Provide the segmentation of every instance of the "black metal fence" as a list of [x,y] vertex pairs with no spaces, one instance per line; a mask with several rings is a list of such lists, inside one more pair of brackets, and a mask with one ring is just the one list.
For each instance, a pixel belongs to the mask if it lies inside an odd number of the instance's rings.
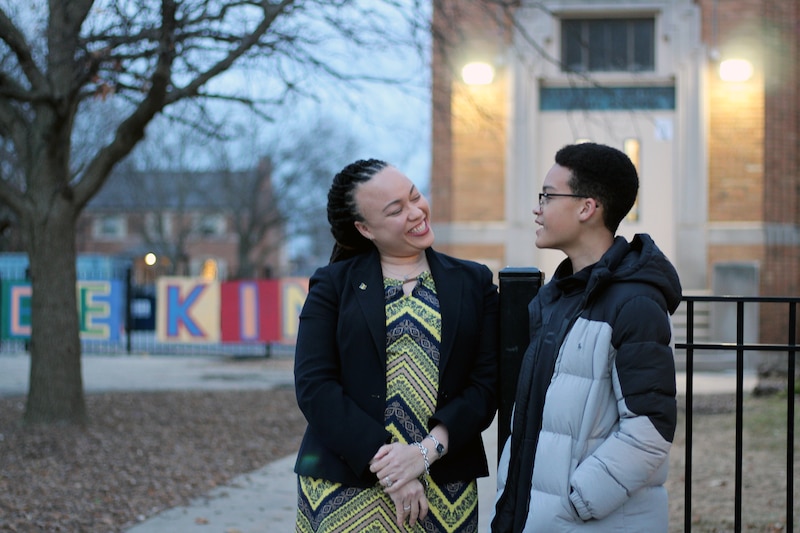
[[[724,351],[735,353],[736,386],[735,425],[735,440],[734,529],[737,533],[742,531],[743,447],[743,416],[745,357],[746,352],[786,354],[787,358],[785,367],[787,377],[786,392],[787,411],[786,422],[786,477],[785,481],[786,529],[788,533],[793,532],[794,516],[794,457],[795,423],[796,359],[798,353],[797,334],[798,315],[797,310],[800,298],[782,297],[698,296],[684,296],[683,300],[686,307],[686,342],[676,344],[676,349],[685,350],[686,362],[686,419],[684,530],[691,531],[692,504],[692,466],[694,370],[694,359],[697,351],[717,352]],[[787,329],[786,343],[764,344],[748,342],[745,336],[746,323],[745,316],[745,305],[753,306],[763,304],[786,306]],[[695,342],[695,308],[705,303],[722,304],[735,307],[735,340],[731,342]]]

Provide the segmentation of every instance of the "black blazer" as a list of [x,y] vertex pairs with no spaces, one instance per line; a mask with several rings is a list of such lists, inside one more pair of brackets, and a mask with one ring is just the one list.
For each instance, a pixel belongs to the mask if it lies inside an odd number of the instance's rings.
[[[308,423],[295,466],[295,473],[360,487],[370,487],[378,481],[369,470],[369,462],[381,445],[390,441],[390,434],[383,425],[386,400],[386,333],[383,282],[378,252],[373,251],[317,269],[310,280],[308,295],[300,316],[295,358],[295,381],[298,404]],[[489,475],[487,461],[480,433],[491,424],[496,410],[498,295],[490,270],[484,265],[451,257],[428,249],[426,254],[441,306],[441,349],[438,399],[435,413],[428,423],[428,429],[441,422],[449,431],[448,453],[431,466],[431,476],[439,483],[473,479]]]

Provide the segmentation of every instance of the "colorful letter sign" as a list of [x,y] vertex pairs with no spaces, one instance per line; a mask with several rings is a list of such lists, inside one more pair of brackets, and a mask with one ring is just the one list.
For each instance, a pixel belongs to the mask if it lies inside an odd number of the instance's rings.
[[218,282],[205,280],[201,278],[173,277],[161,277],[157,283],[157,293],[156,336],[158,341],[163,342],[205,343],[218,342],[220,338],[220,288]]
[[221,314],[222,342],[255,342],[260,343],[275,342],[280,340],[280,307],[279,290],[280,282],[276,280],[255,280],[223,283],[221,287]]
[[[76,287],[78,304],[79,332],[82,340],[95,340],[118,341],[123,326],[124,310],[123,306],[124,286],[120,281],[82,281],[78,282]],[[2,337],[9,339],[28,339],[31,334],[31,302],[32,288],[29,281],[2,281]]]
[[[307,294],[308,282],[307,278],[288,278],[277,280],[255,280],[222,282],[186,277],[162,277],[157,280],[156,307],[156,337],[159,343],[262,343],[279,342],[291,345],[296,339],[299,315]],[[132,305],[125,298],[125,284],[116,280],[82,280],[77,283],[78,314],[81,340],[120,341],[125,325],[125,305]],[[31,301],[32,289],[29,281],[2,281],[2,308],[0,312],[0,333],[4,339],[28,339],[31,334]]]
[[89,340],[118,341],[123,328],[124,312],[123,302],[124,288],[123,283],[119,281],[82,281],[77,282],[79,319],[81,339]]
[[304,304],[308,291],[308,278],[284,278],[282,285],[282,342],[286,344],[292,344],[296,341],[298,330],[300,313]]
[[12,339],[25,339],[30,337],[31,331],[31,296],[32,292],[30,282],[26,281],[3,281],[2,286],[3,311],[2,330],[3,338]]

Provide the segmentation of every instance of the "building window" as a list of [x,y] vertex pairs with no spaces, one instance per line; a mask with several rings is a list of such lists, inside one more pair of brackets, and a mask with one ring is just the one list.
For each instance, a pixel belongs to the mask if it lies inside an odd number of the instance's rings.
[[220,214],[212,214],[208,215],[199,215],[196,221],[196,233],[203,238],[216,237],[220,237],[226,235],[226,219],[224,215]]
[[653,18],[617,18],[613,19],[562,19],[561,45],[562,69],[566,71],[579,72],[642,72],[655,70],[655,22]]
[[147,235],[153,240],[164,240],[173,236],[173,218],[170,213],[156,212],[151,212],[146,214],[145,219],[145,230]]
[[95,219],[93,225],[93,238],[101,240],[120,240],[126,238],[127,228],[127,223],[126,218],[122,215],[109,215],[105,216],[101,216]]

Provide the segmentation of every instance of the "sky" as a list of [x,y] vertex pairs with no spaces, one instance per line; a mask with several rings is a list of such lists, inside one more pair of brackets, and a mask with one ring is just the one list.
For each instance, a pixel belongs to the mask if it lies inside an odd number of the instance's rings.
[[[387,87],[374,85],[365,88],[357,94],[359,108],[355,110],[344,108],[335,112],[343,122],[352,125],[351,130],[360,141],[362,148],[359,158],[373,157],[385,160],[397,167],[412,179],[422,190],[427,191],[429,186],[431,149],[430,140],[430,101],[419,94],[413,94],[399,86]],[[329,102],[329,106],[336,108],[336,102]]]
[[[371,25],[380,26],[385,42],[375,46],[355,50],[345,44],[333,60],[334,65],[339,60],[343,70],[355,70],[373,76],[403,81],[392,84],[363,82],[359,88],[341,89],[334,85],[328,90],[320,86],[319,94],[326,109],[332,110],[347,123],[352,125],[352,131],[361,139],[364,157],[374,157],[388,161],[407,174],[422,190],[427,191],[429,183],[431,143],[430,55],[429,34],[417,31],[414,38],[421,47],[401,46],[414,31],[412,25],[427,27],[427,23],[420,23],[418,18],[425,15],[409,15],[423,9],[416,0],[400,0],[409,6],[399,11],[389,8],[377,8],[382,4],[373,0],[365,0],[365,4],[375,11],[375,21],[370,21]],[[356,104],[355,109],[341,103],[348,99]],[[342,98],[341,90],[349,91],[348,98]],[[357,68],[348,67],[355,63]]]
[[[388,11],[378,24],[386,28],[385,43],[379,47],[355,48],[345,42],[328,42],[321,55],[328,58],[330,66],[357,76],[373,77],[399,81],[395,83],[360,81],[347,83],[321,75],[304,76],[305,90],[313,93],[313,98],[301,98],[279,110],[275,127],[280,127],[282,122],[313,124],[318,116],[330,117],[341,124],[359,142],[361,149],[356,158],[380,158],[396,166],[405,173],[424,191],[429,189],[431,148],[430,53],[427,34],[417,38],[426,41],[418,48],[400,45],[407,37],[407,23],[398,12]],[[252,94],[263,93],[270,82],[255,72],[230,72],[217,83],[240,83]],[[376,6],[380,3],[367,1],[368,6]]]
[[[364,20],[343,20],[343,24],[350,24],[359,38],[373,39],[368,47],[354,48],[346,39],[324,38],[325,31],[312,25],[325,16],[317,5],[308,11],[308,20],[292,16],[284,29],[304,35],[322,36],[323,46],[313,48],[314,55],[329,60],[331,66],[349,73],[404,81],[400,84],[360,82],[348,84],[318,76],[300,77],[309,84],[302,88],[312,93],[316,101],[309,99],[295,101],[277,115],[278,127],[282,121],[315,123],[316,116],[327,115],[341,121],[363,147],[357,157],[375,157],[387,160],[403,171],[426,192],[429,186],[430,158],[430,47],[424,18],[429,16],[427,3],[419,0],[395,0],[383,2],[372,0],[354,0],[345,5],[333,8],[334,17],[343,16],[358,19],[358,14],[365,13]],[[269,95],[271,82],[248,66],[226,72],[210,83],[208,88],[244,86],[252,95]],[[40,15],[48,10],[38,0],[31,0],[25,9],[11,9],[16,24],[33,32],[46,20]],[[403,45],[411,40],[412,34],[418,47]],[[5,8],[19,5],[0,0]],[[279,70],[268,63],[265,72]]]

